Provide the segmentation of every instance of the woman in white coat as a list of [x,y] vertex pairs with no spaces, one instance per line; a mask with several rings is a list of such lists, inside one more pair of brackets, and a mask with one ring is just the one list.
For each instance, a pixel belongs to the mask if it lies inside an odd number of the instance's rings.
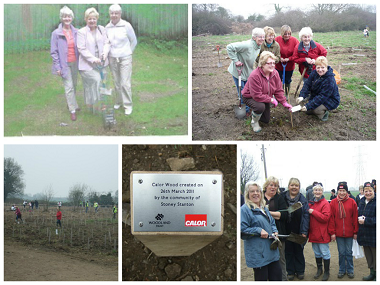
[[78,31],[77,40],[77,45],[79,53],[79,59],[78,68],[82,78],[84,91],[84,97],[85,103],[91,111],[95,110],[97,104],[100,100],[100,86],[101,80],[100,69],[108,65],[108,60],[107,58],[109,50],[109,42],[104,27],[97,24],[99,15],[95,8],[88,8],[85,13],[85,20],[87,25]]

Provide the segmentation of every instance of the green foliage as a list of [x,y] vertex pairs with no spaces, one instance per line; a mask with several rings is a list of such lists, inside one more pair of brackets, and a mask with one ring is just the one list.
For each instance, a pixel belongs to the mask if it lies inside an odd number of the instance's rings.
[[[40,4],[5,4],[4,9],[4,50],[5,54],[50,49],[50,44],[51,34],[58,26],[60,22],[59,15],[59,11],[65,5],[57,4],[42,5]],[[121,4],[123,12],[122,17],[131,23],[138,38],[142,36],[164,40],[174,40],[187,38],[188,30],[188,13],[186,4]],[[109,22],[109,18],[108,9],[110,5],[98,4],[69,4],[68,7],[73,10],[74,14],[73,25],[78,28],[85,27],[84,14],[87,8],[94,7],[99,13],[98,24],[104,26]]]

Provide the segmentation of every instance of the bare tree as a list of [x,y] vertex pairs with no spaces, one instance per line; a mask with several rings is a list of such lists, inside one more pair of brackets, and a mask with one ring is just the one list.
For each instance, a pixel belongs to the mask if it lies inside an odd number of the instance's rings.
[[75,209],[79,204],[82,200],[83,201],[87,191],[88,187],[86,184],[82,184],[78,183],[76,184],[70,188],[69,193],[69,200],[73,203],[74,207],[74,212],[75,210]]
[[242,150],[241,151],[241,156],[240,175],[241,191],[243,191],[245,184],[249,181],[253,181],[257,180],[260,173],[260,166],[258,162],[254,160],[253,156]]
[[316,5],[312,5],[317,12],[321,15],[328,11],[329,12],[335,13],[339,13],[351,6],[348,4],[318,4]]
[[22,195],[24,192],[25,185],[23,181],[23,178],[24,172],[19,164],[12,158],[4,158],[4,203],[5,201],[9,195]]
[[42,194],[43,196],[44,207],[44,211],[48,211],[49,205],[50,202],[54,195],[54,191],[52,186],[51,184],[45,188]]

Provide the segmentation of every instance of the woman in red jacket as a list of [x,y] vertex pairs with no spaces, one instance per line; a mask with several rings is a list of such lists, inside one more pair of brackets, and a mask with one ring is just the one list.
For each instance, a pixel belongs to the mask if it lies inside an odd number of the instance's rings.
[[279,75],[277,71],[275,71],[275,64],[276,56],[272,53],[268,51],[264,51],[260,56],[258,67],[249,76],[242,93],[243,102],[252,109],[252,119],[251,124],[254,132],[260,132],[261,128],[259,124],[259,120],[265,123],[268,123],[270,119],[270,102],[276,107],[279,102],[290,111],[292,107],[286,100]]
[[350,279],[354,279],[354,268],[352,250],[353,239],[357,240],[358,226],[358,212],[357,205],[354,199],[350,198],[348,194],[348,188],[346,183],[339,182],[337,190],[338,190],[338,195],[336,199],[332,200],[330,204],[331,210],[331,218],[329,222],[329,226],[328,231],[331,236],[332,241],[336,240],[339,254],[339,269],[338,278],[342,278],[346,273]]
[[322,281],[327,281],[329,277],[330,267],[330,260],[331,256],[329,248],[329,243],[331,240],[330,236],[328,232],[328,225],[331,214],[330,211],[330,206],[328,202],[323,195],[323,188],[320,184],[316,184],[313,188],[314,199],[309,201],[310,226],[309,227],[309,242],[312,242],[312,247],[315,255],[317,266],[317,272],[314,278],[316,279],[320,277],[323,273],[322,266],[322,260],[323,258],[324,269],[324,273]]
[[[277,63],[275,67],[279,74],[282,82],[285,82],[285,93],[287,97],[289,95],[291,80],[292,75],[295,68],[295,62],[289,59],[293,54],[295,48],[299,46],[299,41],[295,37],[291,36],[292,32],[290,26],[284,24],[281,28],[281,36],[276,36],[275,40],[280,46],[281,62]],[[285,79],[281,77],[283,77],[283,72],[284,68],[283,65],[285,65]]]
[[311,71],[315,69],[315,60],[320,56],[325,56],[326,58],[327,53],[326,49],[320,44],[312,40],[313,36],[312,31],[310,27],[303,27],[299,33],[299,37],[301,41],[295,48],[292,55],[288,60],[293,60],[298,64],[300,73],[303,74],[304,69],[307,68],[307,70],[304,75],[303,80],[305,81],[310,75]]

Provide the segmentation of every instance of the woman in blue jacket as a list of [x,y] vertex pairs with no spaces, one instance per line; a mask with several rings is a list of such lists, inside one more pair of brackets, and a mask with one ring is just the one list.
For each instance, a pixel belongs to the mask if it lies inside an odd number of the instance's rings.
[[244,251],[247,267],[253,268],[255,281],[281,281],[282,277],[281,268],[279,261],[280,258],[278,249],[272,250],[270,247],[273,240],[269,239],[270,236],[277,235],[278,233],[275,222],[268,209],[265,205],[264,196],[260,186],[250,180],[245,187],[245,203],[241,208],[241,226],[242,238],[244,241]]
[[301,102],[310,95],[309,100],[302,108],[301,111],[305,111],[309,115],[315,115],[323,121],[328,121],[329,111],[336,109],[339,105],[340,101],[340,97],[338,88],[332,68],[328,65],[328,61],[324,56],[320,56],[315,60],[316,69],[312,71],[309,77],[305,82],[299,96],[297,99],[297,103]]
[[358,214],[359,229],[358,231],[357,240],[359,245],[363,246],[365,256],[367,261],[368,267],[370,270],[370,275],[363,277],[363,281],[369,281],[376,280],[376,198],[374,190],[374,185],[367,181],[364,185],[364,197],[360,200]]

